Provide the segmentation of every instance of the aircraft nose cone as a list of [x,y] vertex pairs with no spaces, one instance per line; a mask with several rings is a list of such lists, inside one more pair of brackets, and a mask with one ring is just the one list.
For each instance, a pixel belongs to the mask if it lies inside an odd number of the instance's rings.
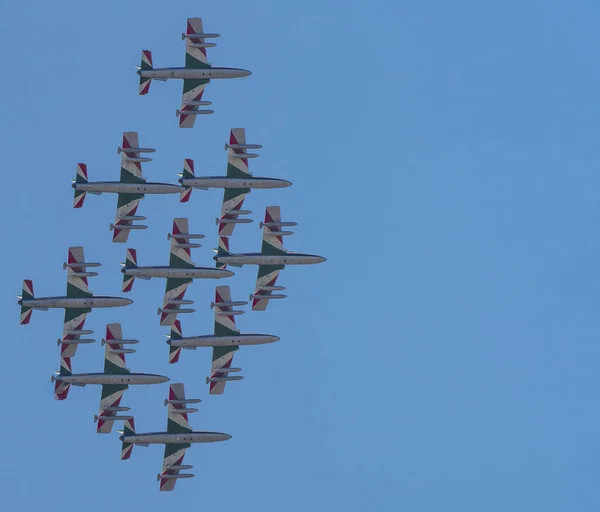
[[221,434],[220,436],[222,441],[230,440],[232,437],[231,435],[227,434]]
[[123,300],[125,304],[125,305],[129,305],[133,303],[133,300],[132,299],[124,298]]
[[247,70],[239,69],[240,77],[246,77],[251,75],[252,73],[251,71]]
[[161,383],[164,383],[170,381],[170,378],[165,376],[161,376]]
[[317,258],[317,263],[321,263],[327,261],[325,257],[319,256]]
[[235,275],[234,272],[227,270],[222,270],[223,274],[223,277],[231,277]]

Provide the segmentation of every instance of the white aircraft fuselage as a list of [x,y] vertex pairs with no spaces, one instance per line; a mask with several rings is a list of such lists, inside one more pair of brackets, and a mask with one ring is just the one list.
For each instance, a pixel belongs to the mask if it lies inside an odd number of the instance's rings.
[[164,383],[170,380],[168,377],[162,375],[141,373],[117,374],[93,373],[80,373],[82,374],[62,375],[53,376],[52,381],[54,380],[70,384],[84,386],[90,384],[94,384],[103,385],[107,384],[130,385],[156,384]]
[[261,189],[270,189],[290,187],[293,184],[289,181],[275,178],[263,177],[256,177],[250,176],[247,178],[230,178],[222,176],[209,176],[205,177],[199,177],[187,179],[180,179],[179,182],[186,187],[199,188],[227,188],[236,189],[240,188]]
[[278,255],[267,255],[260,253],[241,253],[237,254],[232,254],[224,256],[214,256],[213,259],[218,262],[224,264],[241,265],[297,265],[316,264],[326,261],[326,258],[316,255],[300,253],[290,253]]
[[125,306],[131,304],[133,301],[127,298],[102,296],[93,296],[82,298],[56,297],[48,297],[29,299],[20,299],[18,302],[19,305],[36,309],[63,308],[67,309],[72,308],[104,308]]
[[184,337],[180,339],[171,339],[167,340],[167,344],[176,347],[190,348],[203,347],[229,346],[244,345],[254,345],[270,343],[280,340],[279,337],[267,334],[240,334],[238,335],[224,336],[206,335],[191,337]]
[[206,79],[204,80],[220,79],[239,78],[251,75],[251,71],[235,68],[212,67],[193,69],[181,67],[171,67],[167,68],[157,68],[146,70],[138,70],[137,74],[142,77],[160,80],[177,79]]
[[147,266],[143,267],[125,268],[120,269],[122,273],[135,277],[146,278],[180,278],[203,279],[201,278],[216,279],[230,277],[235,274],[231,271],[207,267],[175,268],[167,266]]
[[141,183],[125,183],[117,181],[100,181],[102,182],[74,183],[71,185],[75,190],[97,194],[108,193],[139,194],[173,194],[182,192],[182,187],[179,185],[155,182]]
[[215,432],[197,431],[182,433],[171,433],[163,432],[124,434],[119,437],[120,440],[129,443],[146,445],[147,444],[196,443],[209,443],[229,440],[232,436],[228,434]]

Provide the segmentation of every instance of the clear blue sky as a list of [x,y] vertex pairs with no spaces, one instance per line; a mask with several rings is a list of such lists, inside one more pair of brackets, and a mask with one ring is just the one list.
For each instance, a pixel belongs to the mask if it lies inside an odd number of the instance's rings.
[[[153,2],[2,2],[0,9],[0,150],[3,161],[1,306],[4,313],[2,448],[0,494],[7,509],[106,511],[106,506],[133,510],[226,509],[251,511],[372,510],[426,512],[599,511],[600,417],[597,404],[599,347],[599,159],[598,155],[600,4],[593,0],[480,2],[475,0],[247,2]],[[159,493],[155,475],[161,468],[162,447],[135,448],[131,461],[120,462],[117,436],[96,436],[93,418],[99,403],[99,388],[72,389],[68,401],[55,403],[49,378],[58,367],[62,312],[34,313],[31,325],[19,326],[16,299],[23,278],[33,278],[37,295],[63,294],[66,280],[61,265],[69,245],[83,244],[90,261],[102,260],[101,276],[90,282],[95,294],[119,294],[124,246],[112,244],[108,225],[114,219],[115,196],[88,197],[84,209],[73,211],[70,185],[77,161],[87,162],[91,179],[118,179],[121,132],[138,129],[142,145],[158,149],[143,174],[155,181],[174,181],[185,157],[195,158],[197,170],[216,175],[226,170],[223,146],[230,127],[246,126],[249,141],[265,145],[252,171],[295,181],[290,190],[253,192],[246,201],[258,221],[266,204],[281,204],[284,219],[300,222],[287,248],[326,255],[326,265],[285,270],[280,279],[290,296],[267,310],[238,317],[241,329],[281,335],[279,344],[244,348],[235,356],[247,379],[229,385],[225,396],[208,397],[204,378],[210,366],[210,349],[184,353],[179,365],[167,365],[167,346],[155,311],[162,299],[164,281],[137,282],[131,307],[91,313],[87,324],[101,335],[106,322],[122,321],[124,334],[143,341],[128,363],[133,370],[162,373],[186,384],[187,395],[205,398],[191,425],[233,434],[231,442],[193,447],[186,456],[197,478],[178,483],[175,493]],[[142,49],[152,49],[155,66],[184,64],[184,45],[180,38],[187,16],[203,16],[206,30],[223,34],[208,57],[214,64],[252,69],[251,78],[209,84],[206,94],[217,112],[186,131],[176,127],[181,83],[153,83],[149,96],[138,97],[135,70]],[[211,263],[221,193],[198,191],[186,206],[169,197],[149,197],[139,206],[151,229],[130,236],[141,264],[167,264],[167,234],[174,216],[189,216],[192,230],[207,234],[207,243],[193,254],[197,264]],[[139,431],[164,429],[166,386],[129,389],[123,401],[133,409]],[[186,334],[210,333],[212,284],[196,282],[188,291],[199,311],[182,323]],[[75,371],[100,371],[103,353],[99,344],[80,348],[73,364]],[[252,251],[260,248],[260,232],[255,224],[238,228],[231,249]],[[244,299],[253,289],[255,268],[243,268],[231,281],[233,298]]]

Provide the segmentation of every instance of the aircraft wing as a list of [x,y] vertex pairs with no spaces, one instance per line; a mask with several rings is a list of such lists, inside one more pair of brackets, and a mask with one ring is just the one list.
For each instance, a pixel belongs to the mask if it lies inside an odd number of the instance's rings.
[[[182,105],[179,111],[179,124],[180,128],[193,128],[199,110],[198,102],[201,102],[205,87],[209,80],[207,79],[183,79]],[[189,69],[198,69],[211,67],[207,60],[206,47],[198,47],[207,44],[204,38],[198,37],[194,37],[194,34],[203,34],[203,24],[201,18],[189,18],[187,21],[186,34],[186,50],[185,67]],[[213,111],[205,111],[209,114]]]
[[[126,367],[125,352],[134,351],[133,349],[125,349],[123,344],[117,342],[123,340],[121,325],[120,323],[107,324],[106,331],[104,373],[115,375],[125,375],[130,373]],[[99,413],[96,417],[97,425],[97,433],[110,433],[118,411],[114,408],[119,408],[123,393],[129,387],[125,384],[103,384],[102,388]]]
[[[196,245],[190,243],[189,233],[188,218],[176,218],[173,222],[173,226],[171,235],[170,258],[169,266],[175,268],[193,268],[194,264],[191,259],[191,247]],[[172,326],[182,305],[176,302],[184,300],[185,293],[188,285],[192,282],[192,278],[167,278],[166,287],[163,302],[163,306],[160,311],[161,317],[160,324]]]
[[210,377],[208,381],[209,385],[209,394],[223,394],[227,380],[217,380],[226,377],[230,374],[226,371],[231,367],[235,351],[239,349],[238,345],[230,347],[213,347],[211,370]]
[[[225,336],[238,335],[239,331],[235,324],[235,316],[231,302],[230,286],[218,286],[215,291],[214,314],[214,332],[215,336]],[[210,376],[208,380],[210,394],[223,394],[227,380],[218,380],[229,375],[227,369],[231,368],[234,352],[240,348],[237,346],[229,346],[225,347],[213,347],[211,370]]]
[[[284,265],[259,265],[255,290],[252,300],[252,310],[257,311],[264,311],[267,307],[270,299],[267,297],[274,297],[273,291],[280,271],[284,269]],[[262,254],[269,255],[282,255],[287,253],[283,246],[283,235],[277,235],[273,233],[281,233],[281,228],[273,225],[281,224],[281,215],[279,206],[270,206],[266,208],[263,231]],[[279,299],[284,297],[278,294]],[[284,289],[282,286],[277,288]]]
[[[160,487],[160,491],[172,491],[182,468],[177,467],[182,465],[184,458],[186,449],[190,447],[190,443],[165,444],[165,448],[161,474],[159,475]],[[170,403],[173,401],[185,401],[185,394],[184,385],[180,383],[170,384],[168,403],[167,433],[187,433],[192,431],[188,421],[188,413],[183,411],[187,409],[186,404],[176,403]]]
[[[142,162],[151,161],[151,158],[143,157],[140,151],[134,151],[140,148],[138,134],[137,132],[124,132],[123,136],[121,152],[121,166],[120,181],[123,183],[142,184],[146,182],[142,174]],[[113,226],[113,242],[120,243],[126,243],[134,220],[127,218],[135,216],[140,200],[145,196],[142,194],[126,194],[118,194],[116,217]]]
[[[218,237],[230,237],[233,233],[239,215],[244,199],[251,189],[225,189],[224,192],[220,217],[218,227]],[[244,149],[234,148],[228,147],[227,178],[248,178],[252,176],[249,170],[248,163],[248,158],[241,158],[239,155],[244,153]],[[235,128],[230,130],[229,146],[246,145],[246,136],[244,128]]]
[[[85,264],[84,252],[83,247],[78,246],[68,248],[67,271],[67,297],[78,298],[84,298],[93,296],[88,287],[88,276],[82,275],[86,273],[86,266],[78,267],[77,263]],[[74,356],[77,348],[78,343],[67,343],[70,341],[81,339],[81,335],[77,331],[83,330],[84,325],[87,313],[91,312],[91,308],[65,308],[63,327],[63,335],[61,340],[61,357],[69,358]]]

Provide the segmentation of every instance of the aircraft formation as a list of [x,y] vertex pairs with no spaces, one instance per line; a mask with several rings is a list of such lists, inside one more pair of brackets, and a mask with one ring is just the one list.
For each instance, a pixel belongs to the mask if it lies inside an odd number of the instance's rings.
[[[257,267],[256,285],[250,299],[252,311],[265,311],[271,301],[284,299],[285,286],[277,284],[279,272],[289,265],[306,265],[324,262],[326,258],[314,254],[291,252],[284,248],[283,238],[292,234],[287,228],[296,226],[296,222],[282,221],[280,206],[268,206],[259,226],[262,230],[262,246],[260,252],[231,252],[230,241],[236,225],[251,223],[251,211],[242,208],[245,197],[253,189],[277,189],[292,186],[291,182],[282,178],[253,176],[249,169],[249,161],[260,156],[252,151],[261,149],[262,145],[246,143],[245,128],[232,128],[225,146],[227,157],[226,173],[221,176],[196,176],[193,159],[185,158],[177,183],[150,182],[142,175],[142,164],[149,162],[155,149],[140,145],[137,132],[125,132],[118,150],[121,160],[119,181],[90,181],[86,163],[77,163],[74,183],[74,208],[82,209],[87,195],[117,194],[116,218],[110,225],[113,243],[127,243],[132,231],[146,230],[145,217],[138,213],[139,201],[147,195],[178,194],[180,203],[190,202],[193,190],[223,189],[220,215],[216,219],[218,248],[211,264],[199,266],[192,261],[191,250],[201,246],[195,241],[205,236],[190,231],[188,218],[175,218],[166,239],[170,243],[168,265],[154,259],[154,255],[143,255],[144,266],[139,264],[136,248],[127,248],[121,270],[123,279],[121,294],[131,294],[136,280],[165,279],[165,291],[161,302],[157,299],[158,324],[170,328],[165,353],[170,364],[178,363],[183,349],[212,348],[212,363],[206,383],[210,395],[224,394],[227,382],[242,380],[241,369],[232,366],[234,354],[242,346],[275,343],[281,338],[273,334],[241,332],[236,326],[235,317],[244,313],[240,308],[250,302],[232,299],[230,285],[215,286],[215,299],[209,306],[215,311],[213,332],[184,336],[179,315],[194,313],[194,300],[184,298],[188,287],[195,280],[229,279],[235,274],[228,267],[238,268],[248,264]],[[96,296],[89,288],[89,279],[99,275],[94,269],[101,263],[86,260],[83,246],[68,247],[66,262],[62,265],[68,277],[65,296],[36,297],[31,279],[23,280],[22,295],[18,298],[21,324],[29,324],[34,310],[64,309],[63,332],[57,343],[60,348],[60,369],[51,377],[55,400],[66,400],[71,386],[101,385],[99,412],[94,417],[97,433],[110,434],[114,423],[123,421],[121,459],[130,459],[134,445],[165,444],[162,469],[157,477],[161,491],[172,491],[178,479],[192,478],[191,465],[183,463],[185,452],[192,444],[225,441],[232,437],[226,433],[191,430],[187,416],[199,410],[188,405],[199,403],[200,399],[186,397],[183,383],[171,383],[164,404],[167,408],[167,429],[162,432],[137,433],[131,408],[121,404],[124,392],[132,385],[150,385],[170,382],[170,377],[153,373],[133,373],[126,367],[126,356],[135,353],[139,340],[124,338],[121,323],[109,323],[101,343],[104,348],[104,368],[102,372],[74,373],[72,363],[79,345],[94,344],[94,331],[85,327],[87,315],[97,308],[125,307],[134,301],[126,296]],[[216,79],[249,77],[251,71],[235,68],[215,67],[207,62],[207,48],[214,47],[218,34],[204,32],[202,18],[189,18],[182,38],[185,42],[185,67],[153,68],[151,51],[143,50],[139,71],[139,95],[148,94],[152,80],[183,79],[182,104],[176,111],[180,128],[193,128],[197,116],[215,113],[201,108],[212,104],[202,99],[206,85]]]

